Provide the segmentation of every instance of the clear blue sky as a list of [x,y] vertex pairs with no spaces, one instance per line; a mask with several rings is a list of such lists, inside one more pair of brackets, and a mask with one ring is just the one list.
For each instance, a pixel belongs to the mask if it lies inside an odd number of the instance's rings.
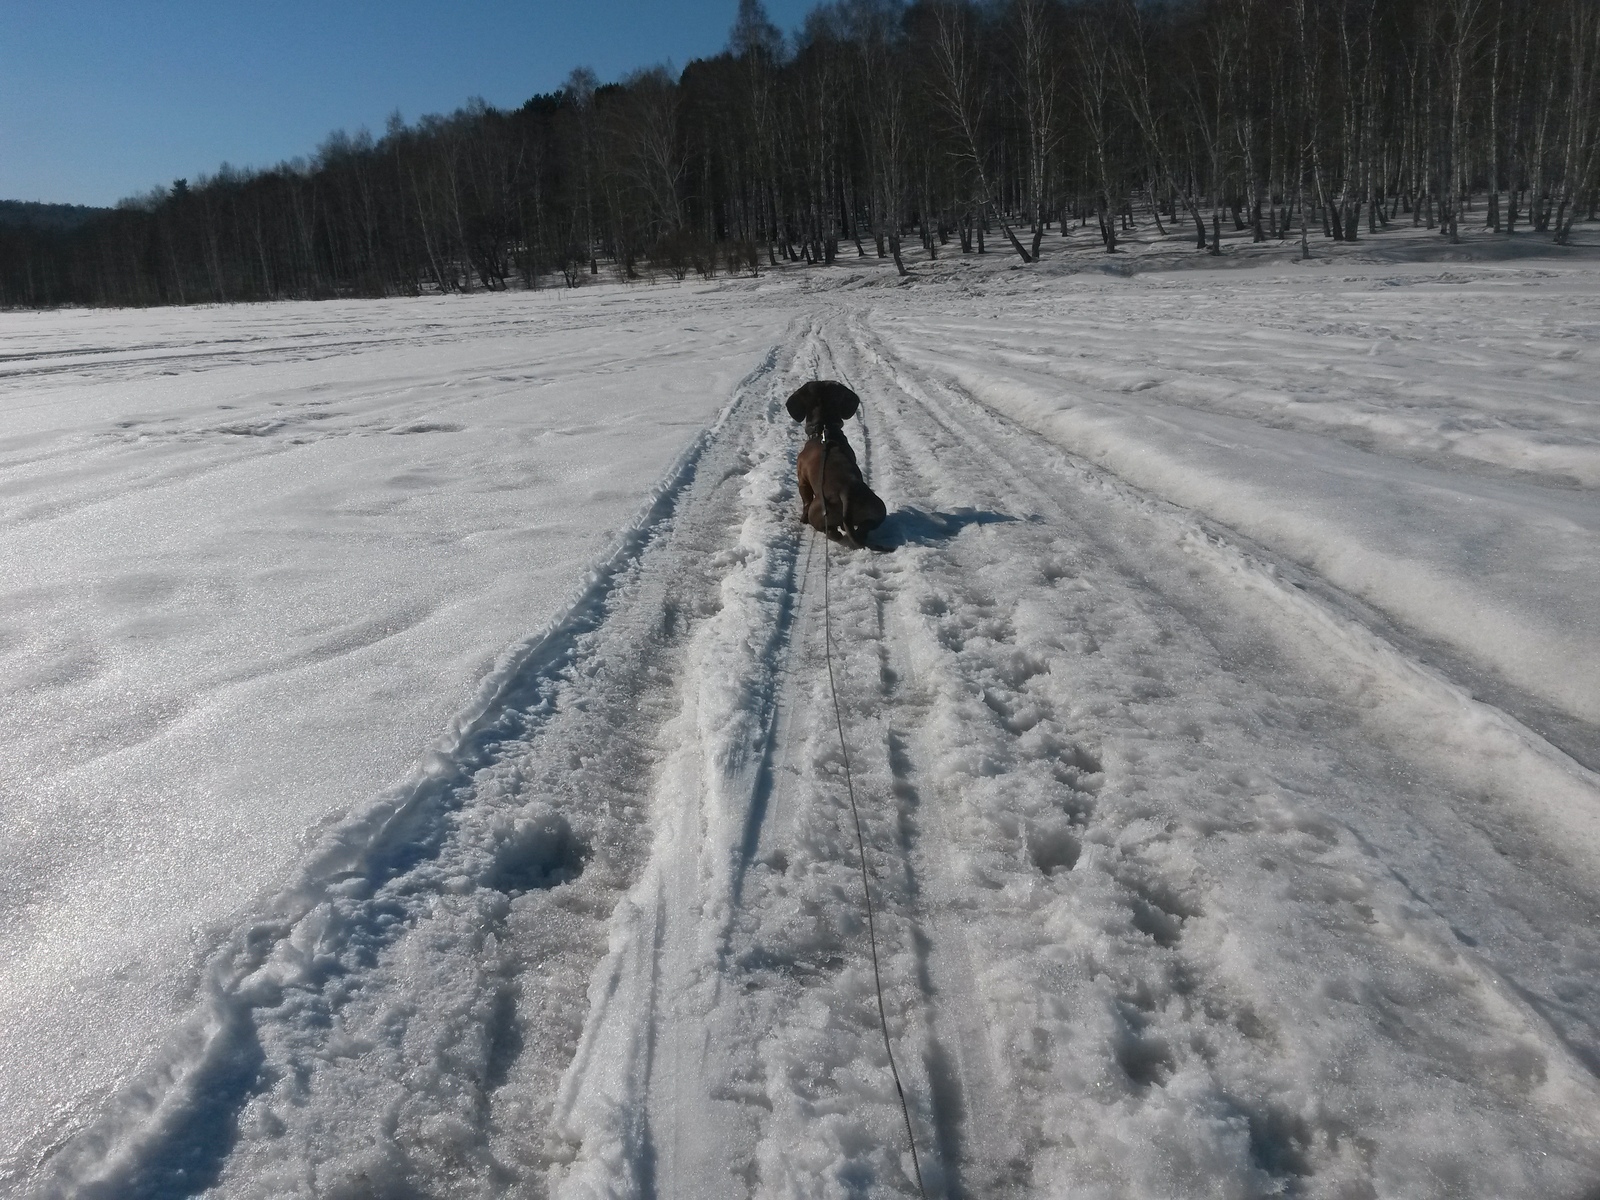
[[[310,152],[334,129],[382,131],[388,113],[398,109],[408,122],[425,113],[452,111],[477,94],[494,106],[515,107],[531,95],[556,88],[574,66],[588,65],[608,82],[637,67],[670,60],[676,67],[724,48],[738,0],[233,0],[0,0],[0,198],[103,205],[179,178],[211,173],[224,161],[239,167],[266,166]],[[814,0],[767,0],[768,13],[786,33],[799,25]]]

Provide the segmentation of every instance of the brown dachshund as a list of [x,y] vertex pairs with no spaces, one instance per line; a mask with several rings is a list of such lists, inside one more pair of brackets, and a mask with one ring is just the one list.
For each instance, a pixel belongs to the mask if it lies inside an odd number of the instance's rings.
[[846,386],[833,381],[809,381],[788,398],[786,409],[796,422],[804,421],[808,439],[796,462],[802,521],[829,535],[841,535],[856,546],[866,546],[866,535],[885,521],[888,512],[882,500],[864,483],[854,452],[842,431],[842,423],[857,413],[860,398]]

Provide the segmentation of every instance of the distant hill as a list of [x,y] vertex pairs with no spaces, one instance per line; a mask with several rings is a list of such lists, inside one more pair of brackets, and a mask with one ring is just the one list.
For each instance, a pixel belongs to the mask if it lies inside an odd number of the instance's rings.
[[65,204],[54,204],[8,200],[0,200],[0,227],[29,227],[37,229],[65,232],[74,229],[111,210],[103,208]]

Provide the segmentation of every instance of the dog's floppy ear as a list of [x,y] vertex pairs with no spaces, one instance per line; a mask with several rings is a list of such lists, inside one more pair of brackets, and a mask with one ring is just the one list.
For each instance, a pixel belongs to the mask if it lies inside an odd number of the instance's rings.
[[844,421],[855,415],[860,403],[858,395],[844,385],[835,381],[814,380],[803,385],[792,394],[786,403],[786,409],[796,422],[804,421],[815,411],[820,410],[825,421]]
[[829,418],[841,421],[847,420],[855,416],[860,404],[859,396],[851,389],[840,383],[826,380],[822,386],[827,389],[824,401],[826,414]]
[[797,422],[804,421],[820,403],[819,391],[823,385],[818,381],[812,381],[803,385],[790,395],[786,403],[786,408],[792,419]]

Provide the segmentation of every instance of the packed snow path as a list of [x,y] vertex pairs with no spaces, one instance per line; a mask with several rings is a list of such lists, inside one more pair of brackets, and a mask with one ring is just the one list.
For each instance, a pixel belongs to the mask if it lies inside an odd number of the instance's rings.
[[[116,1196],[834,1196],[914,1194],[898,1104],[881,1050],[850,819],[821,648],[822,556],[828,553],[839,694],[865,823],[892,1033],[931,1196],[1585,1195],[1600,1178],[1598,780],[1537,730],[1459,686],[1463,660],[1246,534],[1170,502],[1000,416],[884,313],[861,305],[804,317],[684,457],[569,613],[526,649],[457,754],[392,803],[351,824],[208,964],[203,1004],[157,1068],[51,1159],[42,1193]],[[827,545],[796,522],[791,463],[799,440],[780,403],[799,381],[843,378],[867,399],[851,437],[892,514],[879,555]],[[1500,686],[1533,719],[1562,698],[1519,695],[1514,678]]]

